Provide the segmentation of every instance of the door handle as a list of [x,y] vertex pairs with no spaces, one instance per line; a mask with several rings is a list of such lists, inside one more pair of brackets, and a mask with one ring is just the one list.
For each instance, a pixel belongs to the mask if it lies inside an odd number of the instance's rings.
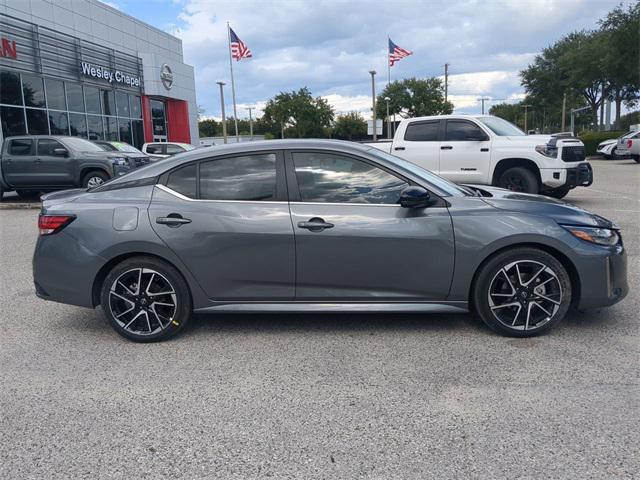
[[313,232],[319,232],[325,229],[334,227],[334,224],[326,222],[321,218],[317,217],[313,217],[308,221],[302,221],[297,224],[299,228],[307,229]]
[[43,162],[39,159],[36,159],[35,162],[37,164],[39,164]]
[[394,147],[394,150],[398,151],[403,150],[405,150],[405,147],[403,147],[397,146],[399,147]]
[[489,148],[481,148],[480,151],[483,152],[489,152]]
[[183,218],[180,214],[173,213],[165,217],[156,217],[156,224],[163,224],[173,228],[179,227],[179,226],[184,224],[188,224],[192,222],[192,220],[187,218]]
[[445,145],[440,147],[441,150],[452,150],[453,148],[454,147],[449,145]]

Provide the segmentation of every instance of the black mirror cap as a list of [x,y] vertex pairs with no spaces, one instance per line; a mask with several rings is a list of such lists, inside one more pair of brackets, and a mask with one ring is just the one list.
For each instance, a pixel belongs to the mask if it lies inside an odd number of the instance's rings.
[[402,190],[400,197],[400,205],[405,208],[424,208],[430,206],[432,202],[430,194],[425,188],[418,186],[409,186]]
[[55,148],[53,152],[55,156],[67,156],[68,154],[68,150],[64,148],[62,148],[58,147],[60,148]]

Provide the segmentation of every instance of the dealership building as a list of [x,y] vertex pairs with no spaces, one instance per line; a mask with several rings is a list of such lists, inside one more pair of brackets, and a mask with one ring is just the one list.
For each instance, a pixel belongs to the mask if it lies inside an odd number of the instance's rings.
[[181,40],[96,0],[0,0],[0,139],[13,135],[32,134],[73,135],[93,140],[104,139],[118,140],[140,147],[144,142],[171,141],[198,144],[197,109],[193,67],[184,63]]

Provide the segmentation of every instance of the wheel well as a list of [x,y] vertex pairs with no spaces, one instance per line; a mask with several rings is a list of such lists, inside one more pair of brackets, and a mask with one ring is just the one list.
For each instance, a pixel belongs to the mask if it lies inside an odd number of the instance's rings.
[[97,167],[86,167],[81,170],[80,175],[80,181],[82,182],[87,174],[95,171],[100,172],[105,174],[110,178],[111,176],[107,170],[103,168]]
[[535,162],[531,160],[519,158],[509,158],[507,159],[503,159],[499,161],[494,170],[492,181],[492,185],[496,185],[501,175],[508,169],[514,167],[522,167],[527,169],[531,171],[536,177],[540,185],[541,181],[540,173],[539,169]]
[[477,268],[474,274],[468,295],[469,305],[474,309],[473,301],[475,286],[477,279],[479,273],[487,262],[493,257],[506,251],[518,248],[531,248],[541,250],[551,255],[562,264],[567,271],[571,282],[572,296],[571,305],[574,309],[579,303],[581,292],[581,288],[580,279],[576,268],[572,261],[565,255],[557,249],[542,244],[532,243],[522,243],[520,244],[507,246],[493,252],[484,259]]
[[144,252],[131,252],[129,253],[123,254],[113,258],[104,265],[101,268],[95,276],[92,288],[92,302],[94,308],[101,303],[101,290],[106,277],[115,265],[129,258],[139,256],[152,257],[170,265],[181,275],[188,288],[191,297],[191,293],[189,284],[180,270],[171,262],[160,256]]

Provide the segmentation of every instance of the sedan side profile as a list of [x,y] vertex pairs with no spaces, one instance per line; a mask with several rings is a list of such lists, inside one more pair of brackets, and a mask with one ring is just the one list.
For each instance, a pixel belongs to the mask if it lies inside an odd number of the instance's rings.
[[100,305],[115,330],[130,340],[148,342],[170,338],[185,327],[192,313],[323,311],[440,312],[476,311],[488,326],[502,334],[521,337],[542,334],[560,321],[571,307],[583,309],[615,304],[627,294],[626,254],[618,228],[608,220],[558,200],[490,187],[457,186],[405,160],[368,146],[329,140],[284,140],[231,145],[192,151],[149,165],[97,187],[53,193],[44,197],[39,222],[40,233],[33,260],[34,285],[40,298],[91,308]]

